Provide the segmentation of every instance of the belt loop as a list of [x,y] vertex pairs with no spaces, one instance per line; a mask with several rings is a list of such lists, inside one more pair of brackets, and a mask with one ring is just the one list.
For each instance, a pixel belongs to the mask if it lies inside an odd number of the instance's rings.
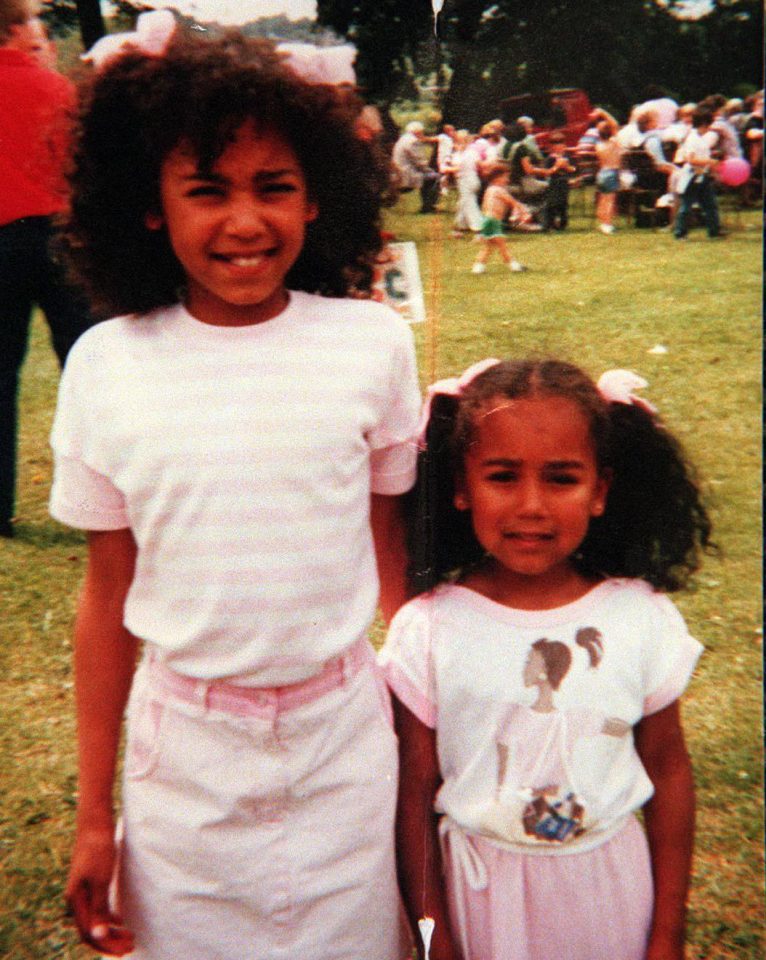
[[203,712],[207,712],[209,708],[209,704],[211,684],[209,681],[199,679],[195,682],[194,689],[194,698],[196,705],[200,707]]
[[355,667],[355,658],[354,653],[355,647],[353,647],[341,655],[341,673],[342,681],[344,685],[348,684],[353,678],[356,672]]

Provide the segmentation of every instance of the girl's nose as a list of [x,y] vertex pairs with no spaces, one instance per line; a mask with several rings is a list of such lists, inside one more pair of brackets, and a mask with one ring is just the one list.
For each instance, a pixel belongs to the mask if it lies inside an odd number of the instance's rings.
[[243,196],[233,199],[227,212],[226,228],[234,235],[247,237],[257,235],[264,230],[264,221],[260,204],[255,198]]
[[542,485],[534,479],[531,479],[522,484],[519,490],[519,496],[518,509],[521,514],[527,516],[532,515],[536,516],[545,513],[545,504],[544,491]]

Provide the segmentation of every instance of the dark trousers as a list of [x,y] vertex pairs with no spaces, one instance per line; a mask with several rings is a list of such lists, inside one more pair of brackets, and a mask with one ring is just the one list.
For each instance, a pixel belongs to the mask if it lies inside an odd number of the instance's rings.
[[706,176],[699,179],[694,179],[683,194],[675,222],[674,231],[676,237],[685,236],[688,230],[688,221],[693,205],[698,203],[702,211],[708,233],[712,238],[720,233],[720,220],[717,199],[714,185],[710,178]]
[[435,207],[440,195],[440,175],[435,171],[429,170],[424,173],[424,177],[420,188],[421,208],[421,212],[425,213],[434,211]]
[[567,178],[554,176],[550,178],[550,186],[545,194],[545,198],[541,220],[541,225],[545,231],[554,228],[562,230],[568,226],[569,183]]
[[51,334],[52,344],[61,367],[74,341],[93,323],[82,298],[65,283],[62,269],[50,254],[51,223],[48,217],[31,217],[21,219],[0,227],[0,523],[7,523],[13,515],[15,496],[18,419],[18,395],[20,372],[27,350],[30,321],[33,307],[38,305],[45,315]]

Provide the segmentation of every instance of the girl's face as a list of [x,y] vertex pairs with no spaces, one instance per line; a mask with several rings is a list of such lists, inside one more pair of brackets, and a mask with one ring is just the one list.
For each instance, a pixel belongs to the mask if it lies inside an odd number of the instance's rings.
[[525,687],[529,687],[543,683],[547,679],[545,666],[545,662],[542,655],[538,650],[530,649],[524,668],[523,675],[523,680]]
[[504,593],[511,605],[523,590],[528,596],[531,584],[555,605],[581,579],[573,568],[570,559],[586,535],[591,518],[603,513],[608,487],[607,478],[598,471],[587,418],[576,402],[558,396],[512,400],[501,398],[489,402],[475,427],[475,438],[465,458],[464,473],[459,482],[454,504],[460,509],[470,509],[475,535],[492,560],[489,568],[500,594]]
[[198,170],[198,158],[182,144],[169,153],[161,167],[160,184],[162,214],[147,214],[146,223],[151,230],[166,227],[173,250],[187,276],[186,306],[190,313],[202,322],[225,326],[250,325],[271,319],[283,310],[288,300],[284,284],[285,277],[303,249],[306,225],[317,216],[317,207],[309,198],[303,171],[290,144],[275,131],[258,130],[249,122],[242,126],[207,175]]

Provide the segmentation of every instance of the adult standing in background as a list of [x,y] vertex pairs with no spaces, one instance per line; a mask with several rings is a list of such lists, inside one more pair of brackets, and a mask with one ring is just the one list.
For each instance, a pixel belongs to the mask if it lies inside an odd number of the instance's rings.
[[64,206],[65,188],[63,172],[69,146],[68,127],[74,104],[74,88],[68,80],[45,64],[39,50],[42,25],[36,18],[37,6],[34,0],[0,0],[0,536],[12,537],[15,493],[19,374],[27,349],[30,320],[33,306],[38,305],[46,315],[56,355],[62,367],[70,347],[91,322],[83,303],[64,282],[62,269],[51,254],[52,219]]
[[434,138],[425,138],[423,123],[412,121],[405,126],[405,131],[398,139],[393,149],[392,160],[398,179],[398,185],[401,190],[419,189],[421,200],[420,213],[430,213],[434,211],[439,195],[440,174],[431,168],[424,152],[425,143],[434,143]]
[[544,159],[543,154],[537,142],[534,132],[534,121],[532,117],[526,115],[522,115],[515,121],[524,128],[525,134],[522,143],[528,152],[528,156],[534,164],[542,166]]

